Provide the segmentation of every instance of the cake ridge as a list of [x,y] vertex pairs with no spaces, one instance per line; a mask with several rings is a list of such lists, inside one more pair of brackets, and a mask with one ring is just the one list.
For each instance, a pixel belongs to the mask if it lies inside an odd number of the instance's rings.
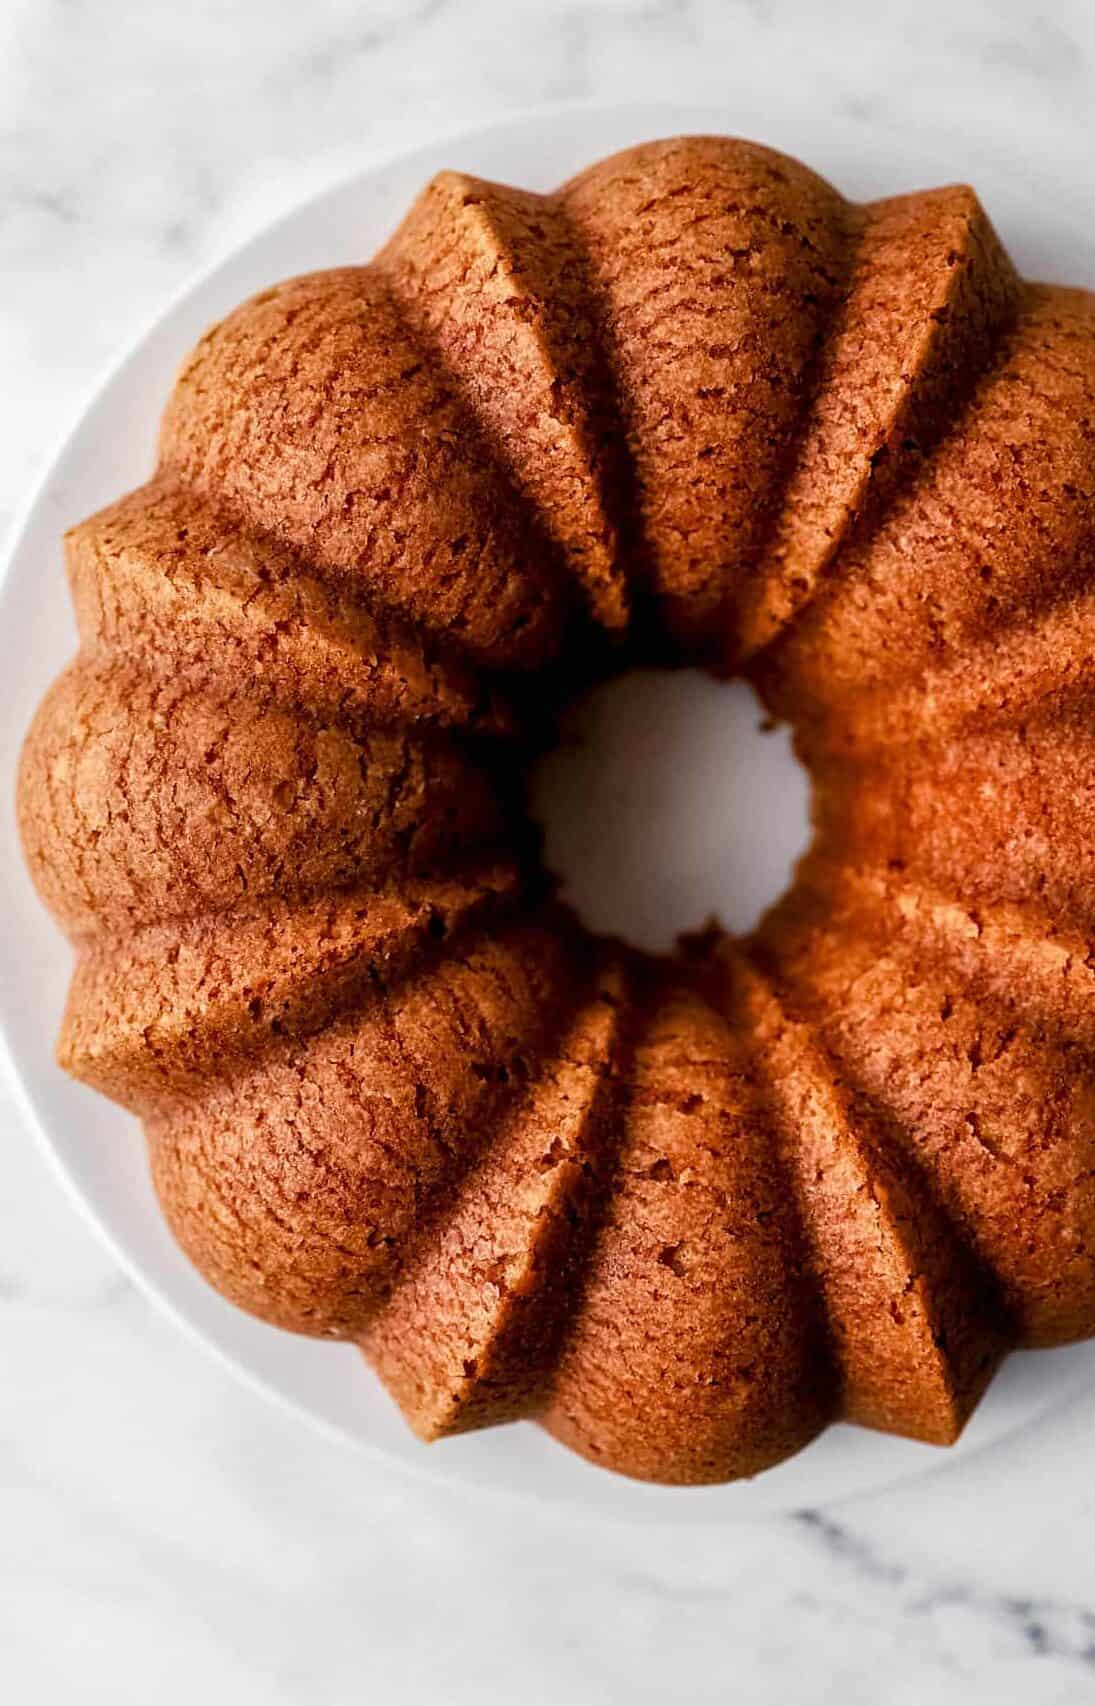
[[[735,1067],[735,1045],[723,1019],[687,978],[666,974],[647,1012],[622,1113],[618,1165],[600,1228],[539,1419],[558,1438],[585,1455],[649,1479],[681,1478],[697,1484],[755,1472],[805,1445],[833,1415],[830,1368],[818,1344],[811,1287],[790,1255],[796,1235],[770,1139],[749,1115],[747,1082]],[[642,1311],[621,1307],[621,1291],[643,1295]]]
[[809,1022],[791,1016],[776,977],[760,958],[724,945],[719,954],[724,1010],[754,1042],[761,1095],[795,1201],[840,1390],[840,1418],[941,1445],[956,1440],[998,1362],[1004,1344],[986,1306],[983,1277],[974,1273],[969,1253],[947,1216],[941,1216],[918,1171],[899,1165],[849,1101],[835,1069]]
[[[954,429],[941,435],[917,473],[875,517],[868,534],[844,552],[839,575],[831,579],[765,659],[757,684],[776,704],[794,702],[798,721],[835,713],[854,714],[855,699],[890,681],[914,680],[918,670],[960,653],[1012,612],[1019,621],[1069,591],[1080,591],[1095,564],[1095,439],[1089,424],[1095,401],[1095,294],[1024,283],[1016,317],[992,365],[981,373]],[[911,591],[905,567],[912,558],[918,565],[917,585]],[[1079,363],[1061,356],[1073,343],[1081,353]]]
[[[837,1098],[861,1145],[872,1152],[908,1200],[939,1230],[942,1259],[952,1264],[960,1285],[974,1305],[968,1326],[980,1317],[982,1330],[988,1337],[999,1336],[1001,1351],[1015,1339],[1015,1325],[1001,1296],[997,1272],[937,1178],[932,1156],[916,1147],[906,1122],[885,1091],[870,1085],[830,1034],[842,1011],[836,1003],[829,1005],[795,961],[802,958],[801,930],[785,930],[771,923],[744,947],[744,965],[770,994],[784,1022],[809,1039],[810,1053],[828,1090]],[[877,955],[884,952],[881,937],[872,943]],[[950,995],[942,990],[944,1008]]]
[[1084,588],[1063,591],[1034,612],[1016,609],[990,633],[977,638],[966,651],[926,666],[917,676],[861,693],[846,713],[819,715],[811,725],[808,741],[816,749],[880,758],[891,748],[923,742],[966,738],[975,733],[1079,715],[1095,689],[1091,660],[1095,647],[1095,593]]
[[[689,153],[673,144],[651,144],[594,166],[557,192],[588,251],[607,357],[616,380],[624,436],[635,473],[641,536],[638,566],[670,639],[708,663],[712,646],[730,648],[728,624],[756,543],[754,536],[798,413],[792,394],[803,375],[839,248],[840,197],[814,174],[764,149],[741,150],[720,139],[700,139]],[[750,191],[749,173],[761,174],[767,196]],[[636,158],[643,168],[630,179],[625,168]],[[658,233],[676,252],[663,255]],[[738,292],[725,287],[733,273]],[[776,213],[767,202],[782,197]]]
[[65,536],[69,582],[84,650],[121,653],[153,674],[190,672],[196,680],[238,686],[242,670],[249,669],[255,695],[352,725],[366,719],[384,727],[433,722],[489,735],[513,733],[514,715],[499,694],[438,646],[370,609],[361,589],[327,579],[290,550],[214,507],[161,473],[132,494],[100,511]]
[[812,757],[816,779],[815,822],[819,844],[834,850],[846,845],[860,857],[897,868],[907,867],[968,905],[1032,903],[1061,929],[1091,937],[1095,931],[1092,879],[1095,851],[1089,828],[1095,807],[1095,740],[1089,718],[1079,714],[1074,718],[993,726],[966,736],[889,750],[882,763],[869,753],[861,761]]
[[[444,374],[416,341],[384,274],[371,265],[306,274],[249,300],[212,329],[179,376],[163,420],[160,461],[186,483],[304,552],[311,563],[355,581],[366,576],[370,598],[392,613],[444,635],[446,642],[489,669],[543,663],[559,649],[567,589],[556,564],[532,548],[530,517],[515,500],[507,475]],[[301,394],[299,412],[284,409],[286,387]],[[231,409],[231,432],[219,413]]]
[[799,893],[814,892],[822,903],[856,911],[867,929],[883,912],[934,955],[949,956],[956,968],[976,965],[985,979],[999,978],[1001,992],[1010,978],[1013,999],[1023,974],[1022,1000],[1033,1024],[1059,1032],[1062,1039],[1095,1044],[1095,944],[1089,936],[1060,923],[1034,902],[968,902],[908,869],[897,874],[883,863],[837,866],[820,851],[803,861],[798,874]]
[[[841,553],[869,530],[918,472],[918,462],[951,430],[983,371],[991,365],[1018,312],[1020,281],[974,192],[962,184],[863,204],[845,203],[844,283],[815,354],[816,370],[766,549],[766,574],[758,577],[756,606],[745,644],[747,657],[779,643],[830,578],[839,574]],[[927,300],[908,300],[919,270],[927,273]],[[765,581],[786,582],[779,595],[764,606]],[[873,390],[862,389],[865,368]]]
[[362,1349],[380,1372],[418,1434],[430,1439],[532,1414],[557,1357],[571,1279],[579,1283],[597,1204],[595,1181],[604,1174],[605,1127],[625,1074],[631,979],[623,962],[614,954],[598,970],[575,1004],[575,1015],[499,1131],[437,1217],[420,1226],[410,1258],[362,1342]]
[[[157,1191],[179,1241],[230,1296],[296,1331],[358,1339],[384,1301],[414,1228],[484,1151],[525,1075],[530,1056],[551,1048],[572,1004],[573,940],[532,916],[492,936],[479,932],[458,956],[446,956],[401,987],[386,1006],[338,1020],[308,1038],[287,1040],[244,1073],[212,1082],[203,1101],[191,1098],[152,1111],[146,1119]],[[205,1185],[218,1178],[236,1206],[228,1217],[205,1213]]]
[[888,944],[865,938],[860,917],[844,922],[838,917],[785,931],[764,946],[784,986],[813,1022],[854,1101],[907,1169],[916,1169],[956,1233],[998,1287],[1006,1330],[1019,1344],[1061,1344],[1090,1335],[1095,1324],[1095,1264],[1083,1231],[1095,1209],[1095,1174],[1090,1155],[1090,1068],[1078,1075],[1073,1050],[1055,1043],[1016,1008],[968,991],[957,978],[944,978],[898,935]]
[[76,964],[58,1045],[58,1060],[66,1070],[133,1109],[198,1092],[214,1074],[223,1080],[288,1037],[299,1039],[392,993],[404,978],[430,964],[430,955],[450,950],[464,932],[481,927],[486,916],[497,922],[522,899],[519,872],[513,864],[481,862],[470,870],[386,888],[328,890],[311,902],[289,904],[276,898],[232,912],[149,926],[116,939],[100,939],[83,949]]
[[375,259],[415,334],[439,360],[520,492],[535,507],[546,535],[557,542],[566,570],[579,581],[594,618],[610,629],[620,629],[628,619],[619,550],[619,449],[604,395],[605,375],[589,319],[584,261],[576,235],[557,197],[532,194],[462,173],[442,172],[430,181]]
[[152,677],[118,657],[78,658],[43,702],[27,741],[21,767],[22,829],[33,876],[47,903],[75,940],[162,918],[228,910],[249,896],[278,889],[302,898],[320,889],[399,870],[426,871],[450,853],[495,841],[503,832],[503,812],[483,773],[452,741],[374,730],[359,740],[336,726],[321,726],[301,715],[262,706],[246,691],[226,701],[180,684]]

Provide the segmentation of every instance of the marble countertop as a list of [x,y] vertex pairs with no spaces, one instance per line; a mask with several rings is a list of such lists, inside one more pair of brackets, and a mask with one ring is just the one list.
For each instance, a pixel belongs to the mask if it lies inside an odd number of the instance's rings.
[[[1095,1700],[1094,1402],[1066,1411],[1033,1435],[881,1497],[737,1528],[608,1528],[487,1501],[385,1468],[319,1437],[245,1388],[175,1329],[123,1278],[57,1187],[0,1088],[6,1183],[0,1195],[0,1631],[5,1697],[18,1702],[180,1703],[203,1697],[259,1706],[379,1701],[383,1706],[694,1701],[889,1703],[1078,1703]],[[7,525],[98,372],[191,274],[308,192],[385,151],[444,129],[564,97],[721,99],[736,80],[823,84],[837,113],[881,116],[927,110],[959,134],[963,121],[1004,113],[1047,146],[1091,159],[1095,82],[1095,13],[1086,1],[810,5],[809,0],[431,0],[189,1],[9,0],[0,17],[0,448],[0,525]]]

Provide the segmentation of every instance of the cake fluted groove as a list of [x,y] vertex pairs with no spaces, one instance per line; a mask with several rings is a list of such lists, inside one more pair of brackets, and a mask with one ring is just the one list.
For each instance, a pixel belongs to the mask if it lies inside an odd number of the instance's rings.
[[235,697],[215,697],[178,682],[154,678],[110,655],[77,659],[45,698],[28,737],[21,766],[19,818],[33,880],[46,904],[71,936],[78,939],[231,908],[269,893],[302,898],[328,888],[435,870],[503,836],[505,813],[481,769],[458,746],[442,737],[379,730],[360,736],[257,701],[246,684]]
[[964,902],[951,891],[933,886],[914,870],[896,870],[887,865],[836,860],[822,846],[799,865],[798,884],[822,896],[832,909],[888,914],[898,919],[900,932],[932,963],[957,975],[967,988],[985,991],[992,1000],[1010,999],[1021,1005],[1029,1021],[1061,1041],[1095,1054],[1095,942],[1085,930],[1062,923],[1033,902]]
[[800,1449],[835,1413],[832,1371],[820,1337],[814,1291],[798,1257],[798,1231],[768,1126],[758,1119],[740,1042],[687,979],[663,971],[640,1028],[623,1100],[613,1173],[540,1420],[556,1437],[594,1462],[638,1478],[679,1484],[715,1482],[756,1473]]
[[628,597],[620,549],[620,446],[592,322],[580,246],[557,200],[459,173],[443,171],[427,185],[375,260],[421,344],[433,350],[525,501],[532,504],[596,620],[613,632],[625,628],[628,617]]
[[285,1039],[306,1037],[339,1016],[390,997],[399,982],[489,918],[498,922],[520,902],[524,887],[520,870],[512,860],[499,860],[443,877],[405,880],[390,888],[327,891],[311,901],[270,897],[260,903],[177,923],[157,923],[124,935],[97,939],[80,953],[71,984],[58,1046],[58,1061],[70,1074],[136,1112],[183,1095],[199,1095],[234,1062],[253,1060]]
[[1033,721],[974,730],[964,736],[904,745],[859,761],[823,760],[807,741],[815,781],[814,812],[818,841],[832,857],[910,871],[963,904],[1031,906],[1066,933],[1095,941],[1095,727],[1082,710],[1047,722]]
[[205,1094],[152,1110],[145,1121],[154,1180],[165,1214],[179,1243],[209,1281],[237,1304],[293,1332],[359,1340],[389,1293],[416,1233],[490,1145],[498,1123],[556,1042],[584,976],[582,946],[558,919],[533,916],[499,931],[477,934],[393,991],[389,1000],[337,1018],[316,1034],[267,1052],[254,1067],[211,1081]]
[[1022,612],[963,651],[953,652],[924,668],[916,677],[858,694],[847,718],[840,714],[815,717],[807,734],[813,752],[884,762],[889,748],[927,743],[934,746],[947,739],[962,740],[1000,726],[1011,728],[1090,716],[1095,697],[1095,589],[1079,589],[1033,614]]
[[1031,1345],[1057,1344],[1090,1335],[1095,1328],[1095,1086],[1089,1047],[1055,1033],[1028,1011],[1022,992],[991,987],[927,951],[896,908],[877,904],[841,908],[837,895],[797,891],[766,920],[757,945],[797,1014],[810,1024],[837,1070],[856,1115],[874,1126],[885,1144],[916,1167],[957,1233],[998,1288],[1003,1317],[1018,1342]]
[[1068,595],[1089,589],[1095,561],[1095,293],[1027,284],[1014,323],[956,420],[861,538],[853,538],[829,580],[757,667],[758,684],[776,714],[791,715],[801,730],[812,721],[843,719],[854,728],[860,704],[869,709],[878,690],[910,683],[1000,633],[1034,620]]
[[516,1419],[535,1410],[553,1371],[565,1322],[597,1217],[599,1193],[618,1128],[618,1103],[633,1019],[631,976],[618,952],[607,950],[560,1036],[445,1210],[421,1229],[391,1295],[370,1324],[361,1346],[417,1433],[427,1440]]
[[747,656],[771,644],[810,602],[855,533],[869,527],[917,473],[924,457],[951,430],[980,375],[991,365],[1018,311],[1021,283],[973,190],[961,185],[845,208],[847,233],[844,280],[816,354],[809,397],[743,624],[742,647]]
[[613,376],[633,479],[635,571],[665,645],[729,673],[740,654],[742,610],[781,475],[803,411],[816,344],[839,291],[845,232],[843,199],[811,172],[771,150],[716,137],[641,145],[588,169],[557,192],[588,256],[598,331]]
[[749,1039],[749,1049],[797,1207],[811,1272],[820,1293],[829,1348],[839,1376],[839,1412],[846,1421],[938,1444],[950,1444],[958,1437],[1005,1349],[992,1289],[908,1166],[902,1166],[852,1104],[810,1026],[794,1018],[767,970],[727,939],[717,954],[723,1007],[733,1027]]
[[344,579],[319,578],[292,550],[251,530],[162,475],[71,530],[66,537],[68,577],[84,651],[117,652],[148,673],[236,692],[245,681],[255,697],[356,728],[436,726],[491,736],[513,732],[514,713],[497,690],[459,660],[423,643],[423,637],[373,613]]
[[160,439],[161,466],[184,485],[298,552],[324,573],[343,575],[373,605],[440,637],[482,666],[499,669],[539,666],[557,653],[568,619],[568,594],[554,561],[451,382],[407,327],[383,274],[373,267],[353,267],[306,275],[254,296],[204,336],[181,372],[165,412]]

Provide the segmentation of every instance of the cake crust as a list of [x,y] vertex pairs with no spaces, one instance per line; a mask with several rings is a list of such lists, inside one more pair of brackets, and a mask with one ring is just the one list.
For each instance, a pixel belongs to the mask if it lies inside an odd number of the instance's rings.
[[[22,753],[18,811],[30,874],[78,956],[58,1051],[64,1068],[141,1116],[163,1212],[184,1250],[226,1297],[285,1329],[357,1342],[423,1439],[529,1416],[595,1464],[649,1480],[699,1484],[762,1472],[840,1418],[941,1444],[956,1438],[1005,1351],[1095,1335],[1095,724],[1095,294],[1020,281],[973,190],[956,185],[857,207],[797,161],[734,138],[686,137],[644,144],[593,166],[549,196],[445,172],[426,187],[374,261],[275,284],[208,330],[177,376],[151,481],[72,529],[65,544],[81,650],[40,706]],[[659,961],[594,937],[554,899],[524,807],[524,772],[565,700],[592,677],[653,659],[747,677],[793,733],[814,785],[814,840],[789,892],[745,940],[715,930]]]

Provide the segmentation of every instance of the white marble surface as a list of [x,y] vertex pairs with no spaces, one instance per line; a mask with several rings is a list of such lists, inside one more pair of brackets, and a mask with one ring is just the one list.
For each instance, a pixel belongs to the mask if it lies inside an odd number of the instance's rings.
[[[176,1332],[116,1271],[49,1176],[0,1090],[5,1159],[0,1206],[0,1666],[5,1698],[21,1702],[189,1703],[196,1695],[258,1706],[376,1701],[386,1706],[643,1701],[1046,1703],[1095,1701],[1095,1499],[1090,1471],[1095,1403],[1064,1413],[1036,1435],[889,1495],[838,1509],[731,1529],[586,1527],[408,1479],[318,1438],[250,1393]],[[500,0],[309,0],[308,5],[142,0],[9,0],[0,10],[0,522],[7,523],[96,373],[191,273],[306,192],[384,150],[464,122],[563,97],[720,96],[772,77],[828,91],[834,111],[870,118],[929,112],[945,136],[993,123],[1030,137],[1041,156],[1092,157],[1095,15],[1088,2],[792,5],[774,0],[562,0],[525,7]]]

